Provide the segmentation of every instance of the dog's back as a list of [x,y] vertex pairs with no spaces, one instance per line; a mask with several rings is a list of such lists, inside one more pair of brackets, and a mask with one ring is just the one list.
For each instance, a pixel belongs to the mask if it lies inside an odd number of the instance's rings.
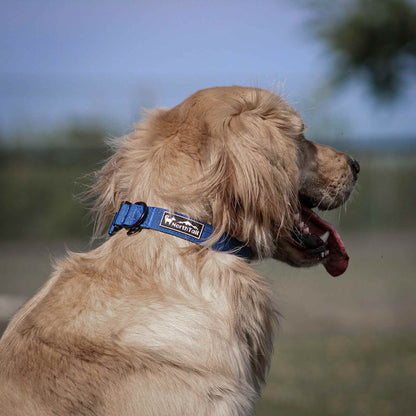
[[[161,245],[162,237],[143,233],[136,236],[134,244],[116,236],[91,253],[72,256],[60,263],[54,277],[38,295],[20,310],[10,325],[0,343],[0,412],[1,416],[40,415],[181,415],[250,414],[258,397],[260,384],[264,378],[271,347],[272,326],[275,316],[268,288],[244,261],[231,254],[224,255],[208,251],[202,263],[200,257],[181,253],[183,244],[180,240]],[[255,363],[250,357],[254,353],[247,348],[257,349],[259,359]],[[108,255],[122,249],[124,255],[122,259]],[[136,257],[134,263],[126,262],[126,257]],[[252,319],[260,313],[264,316]]]

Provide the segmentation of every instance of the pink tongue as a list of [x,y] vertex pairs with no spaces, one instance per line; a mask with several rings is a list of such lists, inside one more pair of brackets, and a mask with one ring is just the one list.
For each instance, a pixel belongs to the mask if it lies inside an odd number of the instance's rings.
[[334,226],[322,219],[310,209],[302,206],[302,219],[310,228],[311,232],[320,236],[328,230],[330,234],[327,243],[327,249],[329,250],[329,254],[323,264],[329,274],[333,276],[338,276],[344,273],[348,266],[349,258],[340,236]]

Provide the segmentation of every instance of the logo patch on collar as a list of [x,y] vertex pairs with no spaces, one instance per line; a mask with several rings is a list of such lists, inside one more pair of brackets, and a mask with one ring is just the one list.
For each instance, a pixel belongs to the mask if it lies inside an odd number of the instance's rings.
[[196,221],[183,216],[165,211],[163,214],[160,224],[160,226],[182,234],[184,234],[199,240],[201,236],[205,225]]

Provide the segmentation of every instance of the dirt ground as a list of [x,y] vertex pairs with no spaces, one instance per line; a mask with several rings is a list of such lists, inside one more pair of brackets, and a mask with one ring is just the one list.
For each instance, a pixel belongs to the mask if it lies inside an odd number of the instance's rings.
[[[296,269],[271,260],[256,264],[256,268],[271,279],[282,316],[273,363],[257,415],[364,415],[411,415],[416,407],[416,304],[416,247],[413,231],[395,233],[353,234],[344,236],[344,241],[351,258],[347,272],[342,277],[332,278],[321,266],[310,269]],[[14,243],[0,243],[0,320],[4,326],[9,316],[25,299],[33,294],[49,276],[52,262],[64,254],[66,248],[63,242],[18,242]],[[69,242],[66,247],[75,251],[87,248],[87,243]]]

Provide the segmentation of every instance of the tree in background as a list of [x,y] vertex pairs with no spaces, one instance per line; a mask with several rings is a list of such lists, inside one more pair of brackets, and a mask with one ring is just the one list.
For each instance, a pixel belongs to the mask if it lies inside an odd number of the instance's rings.
[[416,3],[412,0],[348,0],[350,1],[320,2],[313,4],[319,6],[319,15],[315,22],[314,27],[318,35],[336,55],[334,74],[335,85],[338,86],[353,77],[364,76],[375,96],[387,100],[391,100],[397,97],[402,91],[407,77],[416,75]]

